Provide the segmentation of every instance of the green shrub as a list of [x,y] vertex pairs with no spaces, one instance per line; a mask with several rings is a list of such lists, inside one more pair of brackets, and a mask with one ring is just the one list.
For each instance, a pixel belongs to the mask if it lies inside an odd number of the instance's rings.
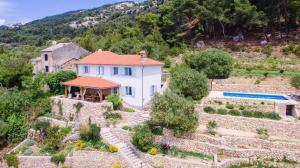
[[8,124],[7,124],[4,122],[0,120],[0,146],[4,144],[6,142],[7,138],[7,134],[9,127],[8,129]]
[[170,59],[169,58],[165,58],[164,63],[164,67],[166,68],[170,68],[172,63]]
[[228,114],[235,116],[240,116],[241,115],[240,111],[236,110],[232,110],[234,109],[230,110],[229,110]]
[[261,80],[257,79],[255,82],[256,86],[257,85],[261,83]]
[[7,122],[6,122],[8,125],[8,131],[7,133],[9,142],[16,143],[23,140],[26,137],[28,128],[26,127],[25,122],[25,117],[26,116],[13,114],[7,118]]
[[173,130],[176,135],[179,135],[186,132],[192,132],[197,128],[198,124],[198,115],[194,108],[194,104],[192,102],[185,99],[168,90],[166,91],[165,91],[163,95],[158,95],[160,94],[155,95],[153,99],[152,98],[151,109],[151,118],[156,125],[159,125]]
[[232,104],[226,103],[225,107],[228,109],[234,109],[234,105]]
[[119,95],[117,94],[112,94],[108,96],[107,95],[106,100],[112,103],[113,105],[114,110],[120,109],[122,105],[122,101]]
[[135,112],[135,110],[131,108],[124,108],[123,111],[128,112]]
[[267,55],[267,56],[271,56],[271,55],[273,51],[273,49],[271,45],[266,45],[268,46],[263,47],[261,51],[263,51],[261,52]]
[[35,130],[45,131],[50,125],[48,121],[40,121],[38,120],[34,122],[32,126]]
[[243,111],[242,112],[242,116],[249,117],[253,117],[253,113],[254,112],[245,110]]
[[73,104],[73,108],[77,109],[76,110],[76,114],[78,114],[83,106],[84,106],[84,104],[80,102],[77,102],[79,103]]
[[76,73],[72,71],[57,71],[59,72],[55,72],[49,73],[46,77],[46,83],[47,83],[49,87],[51,92],[55,94],[62,94],[64,93],[64,89],[62,85],[61,86],[61,82],[65,82],[76,78]]
[[298,75],[294,75],[291,79],[291,85],[296,88],[299,89],[300,89],[300,74],[296,74]]
[[260,128],[256,129],[257,134],[263,139],[267,139],[269,137],[268,130],[265,128]]
[[215,135],[216,133],[215,129],[218,127],[217,122],[215,121],[210,121],[208,122],[206,128],[207,126],[208,133],[212,134],[210,135]]
[[225,115],[228,113],[227,109],[218,109],[217,112],[218,114]]
[[134,128],[134,132],[132,136],[132,141],[133,145],[134,145],[140,150],[145,152],[149,150],[153,145],[152,140],[153,142],[153,135],[149,126],[145,124],[146,125],[140,125]]
[[66,155],[62,153],[57,153],[59,154],[54,154],[51,158],[51,162],[56,163],[54,164],[59,165],[59,163],[64,163],[65,161]]
[[33,154],[33,152],[31,148],[28,148],[25,150],[24,151],[22,154],[26,156],[29,156]]
[[204,112],[209,113],[216,113],[216,110],[213,108],[209,106],[205,107],[204,108]]
[[132,128],[129,126],[123,126],[122,128],[123,130],[132,131]]
[[66,127],[64,128],[60,128],[59,131],[60,132],[64,135],[66,135],[71,132],[72,129],[70,127]]
[[299,43],[297,47],[295,47],[294,52],[295,55],[299,57],[300,57],[300,45]]
[[99,134],[101,130],[102,129],[95,124],[89,124],[87,125],[83,125],[80,127],[79,134],[81,139],[85,141],[96,141],[100,139],[100,134]]
[[265,112],[264,115],[265,118],[268,118],[274,120],[280,120],[281,118],[279,114],[274,112]]
[[178,66],[173,69],[171,73],[170,86],[171,90],[180,95],[183,95],[184,97],[191,98],[195,100],[199,100],[201,99],[208,94],[208,83],[207,79],[205,75],[187,67],[182,66]]
[[150,126],[151,132],[155,135],[163,135],[163,127],[156,124],[151,120],[147,121],[146,124],[148,124],[149,128]]
[[122,119],[122,115],[118,113],[110,111],[107,111],[103,113],[105,119],[111,119],[118,120]]
[[288,55],[292,53],[293,53],[295,46],[295,44],[291,43],[289,43],[287,47],[283,48],[282,51],[284,54]]
[[209,48],[199,53],[200,52],[188,52],[184,54],[184,60],[186,64],[190,66],[190,67],[206,74],[209,79],[222,78],[228,78],[230,74],[233,69],[233,60],[232,56],[228,53],[222,50],[213,48]]
[[15,153],[11,153],[9,154],[5,154],[3,158],[6,162],[9,167],[18,168],[18,166],[19,162],[17,157]]
[[239,108],[239,110],[245,110],[246,107],[242,105],[240,105]]
[[264,114],[263,113],[258,111],[254,111],[253,113],[253,117],[258,118],[263,118],[264,116]]
[[63,145],[63,140],[65,136],[66,135],[61,132],[60,132],[58,127],[48,127],[46,130],[46,139],[44,141],[44,145],[47,146],[47,150],[54,152],[59,150],[63,148],[64,144]]

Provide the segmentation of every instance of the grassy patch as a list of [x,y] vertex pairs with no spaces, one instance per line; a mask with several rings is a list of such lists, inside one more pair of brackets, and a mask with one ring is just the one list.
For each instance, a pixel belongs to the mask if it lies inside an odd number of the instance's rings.
[[201,153],[199,153],[187,151],[177,148],[173,147],[175,148],[171,148],[166,154],[170,156],[183,158],[190,157],[198,158],[203,159],[213,160],[213,156]]
[[282,74],[280,70],[255,70],[239,69],[234,69],[231,74],[231,76],[243,76],[250,77],[254,76],[261,77],[265,77],[266,72],[268,75],[268,77],[280,76],[289,77],[293,76],[299,73],[300,72],[294,71],[284,71]]
[[124,108],[123,111],[128,112],[135,112],[135,110],[131,108]]

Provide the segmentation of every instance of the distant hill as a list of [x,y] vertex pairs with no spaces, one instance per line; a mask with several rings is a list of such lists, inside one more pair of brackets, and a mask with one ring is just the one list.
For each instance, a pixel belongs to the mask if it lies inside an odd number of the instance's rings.
[[158,6],[163,0],[150,0],[140,3],[136,3],[132,1],[128,1],[105,5],[92,9],[71,11],[65,13],[47,17],[27,23],[28,24],[17,26],[12,28],[5,26],[0,26],[0,43],[18,43],[29,42],[38,44],[44,41],[66,37],[72,38],[79,34],[85,30],[99,24],[104,21],[116,19],[123,16],[127,16],[131,17],[148,10],[156,10]]

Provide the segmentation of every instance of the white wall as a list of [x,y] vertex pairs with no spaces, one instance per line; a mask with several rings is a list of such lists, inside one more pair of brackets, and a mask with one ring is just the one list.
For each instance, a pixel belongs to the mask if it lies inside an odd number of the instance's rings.
[[[101,77],[107,80],[112,81],[121,85],[120,94],[125,102],[133,106],[142,107],[142,104],[148,104],[152,97],[151,92],[151,85],[155,85],[159,93],[161,90],[161,66],[145,66],[144,68],[141,66],[119,66],[119,71],[125,67],[131,67],[133,72],[133,76],[117,75],[113,75],[112,70],[114,66],[107,66],[109,65],[104,66],[104,74],[102,75],[98,74],[98,65],[87,65],[89,68],[89,73],[84,73],[84,65],[77,65],[77,72],[78,76],[84,76]],[[124,86],[130,86],[133,88],[134,96],[127,96],[123,94],[125,91]],[[144,97],[144,102],[142,101]]]

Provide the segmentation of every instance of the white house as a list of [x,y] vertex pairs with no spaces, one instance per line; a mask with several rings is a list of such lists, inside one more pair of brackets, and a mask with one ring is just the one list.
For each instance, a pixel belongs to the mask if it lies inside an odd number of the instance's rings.
[[82,59],[76,63],[76,66],[78,78],[74,80],[64,83],[66,87],[66,94],[71,91],[71,86],[80,87],[80,97],[86,100],[90,94],[90,96],[94,94],[94,98],[99,97],[100,101],[104,99],[108,95],[112,93],[119,93],[125,103],[142,109],[151,99],[156,92],[161,92],[161,88],[162,84],[161,80],[163,63],[146,57],[146,52],[142,51],[139,55],[120,55],[107,51],[98,51]]

